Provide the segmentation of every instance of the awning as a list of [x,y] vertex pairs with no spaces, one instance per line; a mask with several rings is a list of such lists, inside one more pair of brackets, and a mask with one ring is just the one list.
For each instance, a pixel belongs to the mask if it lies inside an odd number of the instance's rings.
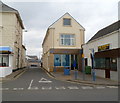
[[13,51],[11,47],[6,47],[8,46],[4,47],[3,46],[1,47],[0,48],[0,53],[3,54],[9,54],[13,53]]
[[98,52],[95,53],[95,57],[98,58],[115,58],[120,57],[120,48],[116,48],[118,49],[112,49],[104,51]]

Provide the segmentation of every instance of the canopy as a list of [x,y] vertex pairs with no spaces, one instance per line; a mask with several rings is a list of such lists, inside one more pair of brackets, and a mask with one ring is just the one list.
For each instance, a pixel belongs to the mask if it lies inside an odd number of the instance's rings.
[[13,51],[11,47],[6,47],[8,46],[4,47],[2,47],[4,46],[0,47],[0,53],[5,54],[3,53],[8,54],[13,53]]

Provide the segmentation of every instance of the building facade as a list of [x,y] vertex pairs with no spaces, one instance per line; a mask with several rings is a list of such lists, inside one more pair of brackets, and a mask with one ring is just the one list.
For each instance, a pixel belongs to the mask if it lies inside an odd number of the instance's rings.
[[118,80],[118,69],[120,69],[120,68],[118,68],[119,61],[120,55],[119,39],[120,37],[120,20],[100,30],[85,44],[83,48],[84,48],[85,62],[86,65],[91,66],[92,62],[91,64],[91,50],[89,49],[94,49],[95,53],[94,58],[95,56],[95,69],[96,75],[104,78],[109,78],[113,80]]
[[[18,11],[8,6],[3,3],[0,2],[0,6],[2,7],[2,11],[0,11],[1,22],[0,23],[0,40],[1,38],[0,47],[0,75],[1,77],[5,77],[5,76],[10,74],[15,70],[23,67],[22,60],[26,59],[25,58],[25,53],[21,53],[24,52],[25,52],[25,50],[22,45],[22,43],[23,39],[22,41],[23,36],[22,31],[24,28],[21,18]],[[21,55],[24,54],[24,56]]]
[[28,55],[26,56],[27,60],[27,67],[30,68],[39,68],[40,66],[40,62],[37,56],[32,56]]
[[[80,53],[81,45],[84,44],[84,31],[85,31],[84,27],[83,27],[68,13],[66,13],[55,22],[51,25],[49,27],[47,30],[42,46],[43,47],[43,51],[42,60],[43,66],[46,70],[51,72],[52,71],[56,70],[57,71],[63,71],[64,68],[67,67],[71,69],[71,70],[75,69],[80,69],[81,64],[80,61],[81,57]],[[76,63],[76,65],[74,69],[74,66],[73,65],[75,61]]]

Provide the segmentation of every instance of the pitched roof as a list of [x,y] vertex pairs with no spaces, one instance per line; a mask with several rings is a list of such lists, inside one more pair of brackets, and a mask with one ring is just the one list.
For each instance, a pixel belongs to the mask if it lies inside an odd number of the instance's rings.
[[49,26],[46,32],[46,34],[43,41],[42,45],[43,45],[47,36],[47,32],[48,32],[50,28],[52,28],[53,25],[59,20],[66,15],[68,15],[72,18],[85,30],[85,28],[78,22],[67,12],[62,16]]
[[19,12],[15,9],[7,5],[0,1],[0,10],[1,8],[0,12],[8,12],[15,13],[19,21],[22,28],[23,30],[24,28],[21,17],[20,16]]
[[51,26],[57,22],[59,20],[66,15],[68,15],[76,21],[85,31],[85,28],[78,22],[67,12],[66,13],[53,23],[47,28],[51,28]]
[[108,35],[108,34],[118,30],[120,29],[120,20],[118,20],[118,21],[100,30],[87,42],[89,42],[103,36]]

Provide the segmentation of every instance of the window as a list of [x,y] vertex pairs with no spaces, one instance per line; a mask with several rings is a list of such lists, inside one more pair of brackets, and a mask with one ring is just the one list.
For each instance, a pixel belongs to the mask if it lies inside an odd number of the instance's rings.
[[95,58],[95,68],[98,69],[110,69],[114,71],[118,70],[117,69],[117,59],[115,58]]
[[63,25],[66,26],[70,26],[71,24],[71,19],[64,18],[63,21]]
[[70,66],[70,55],[63,55],[55,54],[54,57],[54,66]]
[[60,37],[60,45],[64,45],[69,46],[75,45],[75,35],[71,34],[61,34]]
[[0,66],[3,67],[8,67],[9,65],[9,55],[0,55]]
[[54,57],[54,66],[61,66],[61,58],[59,54],[55,54]]

